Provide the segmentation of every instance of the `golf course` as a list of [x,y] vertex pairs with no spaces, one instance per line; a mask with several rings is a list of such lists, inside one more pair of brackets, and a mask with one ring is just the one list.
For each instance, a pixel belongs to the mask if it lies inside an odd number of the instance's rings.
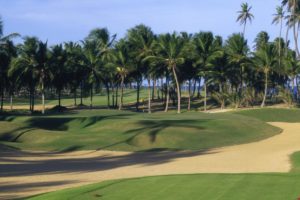
[[300,0],[226,0],[197,1],[117,0],[102,1],[56,0],[47,1],[29,0],[18,0],[10,1],[0,0],[0,200],[213,200],[300,200],[300,48],[299,43],[300,21]]

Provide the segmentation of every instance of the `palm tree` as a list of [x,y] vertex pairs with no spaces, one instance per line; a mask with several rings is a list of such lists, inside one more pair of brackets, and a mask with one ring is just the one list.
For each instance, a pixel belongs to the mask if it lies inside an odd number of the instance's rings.
[[34,110],[34,104],[36,86],[38,85],[41,87],[43,104],[42,114],[45,110],[44,97],[44,84],[46,76],[48,75],[47,70],[47,64],[48,60],[47,53],[48,49],[47,48],[47,43],[40,42],[37,38],[33,37],[26,37],[24,43],[21,47],[21,52],[20,56],[13,60],[12,64],[9,70],[9,75],[17,74],[19,75],[18,80],[23,82],[24,84],[28,86],[30,95],[30,111],[33,112]]
[[117,67],[117,73],[119,76],[121,80],[121,84],[120,82],[121,88],[121,93],[120,97],[119,110],[122,110],[123,104],[124,83],[124,82],[127,75],[128,75],[130,66],[129,53],[128,45],[124,39],[123,39],[119,41],[116,46],[116,52],[115,63]]
[[297,54],[297,57],[300,57],[300,54],[298,44],[298,40],[299,22],[299,4],[300,4],[299,0],[282,0],[282,6],[286,6],[288,11],[289,13],[290,11],[290,15],[286,16],[288,17],[288,21],[287,26],[288,26],[287,31],[287,35],[288,37],[288,33],[289,27],[293,27],[293,32],[295,45],[295,49]]
[[289,50],[287,54],[288,55],[284,57],[284,67],[285,67],[284,71],[286,74],[286,75],[290,77],[292,85],[292,90],[294,94],[295,88],[295,80],[298,75],[299,75],[300,71],[300,63],[298,59],[297,61],[296,53],[294,51],[290,50]]
[[136,66],[136,70],[134,70],[134,75],[137,82],[137,97],[136,110],[139,110],[140,92],[140,87],[142,83],[143,78],[143,74],[145,76],[148,81],[148,112],[151,113],[151,90],[150,83],[151,77],[150,77],[152,73],[151,71],[151,67],[149,62],[143,62],[143,61],[147,56],[151,56],[153,53],[153,46],[155,39],[154,33],[152,32],[151,28],[146,26],[142,24],[140,24],[131,29],[128,30],[127,36],[129,44],[131,51],[131,56],[135,66]]
[[69,74],[68,70],[66,66],[67,58],[67,54],[65,50],[63,48],[62,44],[58,44],[60,45],[56,45],[51,48],[51,56],[50,61],[51,71],[53,75],[52,81],[51,79],[52,84],[56,90],[58,95],[58,104],[59,110],[61,107],[61,93],[64,88],[68,82]]
[[277,6],[276,10],[276,14],[274,14],[274,18],[273,19],[272,24],[280,24],[279,37],[278,43],[279,49],[278,53],[279,55],[279,67],[281,64],[281,44],[282,32],[283,20],[285,16],[285,14],[284,10],[282,6]]
[[217,57],[221,56],[222,52],[218,45],[216,45],[214,37],[212,33],[210,32],[200,32],[194,36],[194,41],[195,51],[196,57],[194,65],[198,68],[198,72],[204,79],[204,109],[206,112],[207,108],[207,84],[208,74],[211,73],[212,68],[211,64]]
[[264,93],[263,100],[261,104],[261,107],[264,107],[268,90],[268,86],[269,76],[270,72],[274,71],[277,64],[277,52],[275,44],[271,43],[268,43],[265,45],[256,52],[255,53],[254,62],[257,67],[258,71],[263,72],[264,76]]
[[242,3],[241,6],[241,10],[237,12],[239,13],[237,14],[239,14],[236,21],[241,23],[240,24],[241,26],[242,24],[244,28],[243,29],[243,37],[245,34],[246,27],[248,20],[251,23],[254,17],[254,16],[251,12],[252,7],[247,4],[249,3]]
[[[171,34],[169,34],[161,35],[156,43],[157,51],[156,55],[154,57],[155,58],[157,62],[164,64],[167,69],[173,74],[173,77],[175,81],[177,90],[177,113],[181,113],[181,98],[180,87],[177,72],[178,74],[178,69],[179,65],[183,64],[185,60],[184,55],[185,46],[185,42],[180,36],[175,33]],[[153,56],[151,56],[148,58],[153,58]]]
[[[243,91],[244,83],[244,75],[245,69],[249,61],[248,56],[249,49],[247,43],[247,42],[241,34],[232,34],[234,35],[230,36],[226,42],[225,46],[225,50],[228,56],[228,61],[231,66],[232,73],[232,77],[236,78],[236,80],[240,80],[239,81],[239,85],[241,93]],[[237,84],[238,84],[238,83],[234,83]]]

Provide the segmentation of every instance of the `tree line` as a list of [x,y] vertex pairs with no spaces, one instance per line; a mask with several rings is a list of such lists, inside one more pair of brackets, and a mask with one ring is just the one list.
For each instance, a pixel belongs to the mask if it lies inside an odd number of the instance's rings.
[[[280,99],[290,105],[298,101],[299,61],[298,36],[300,20],[299,0],[282,0],[282,6],[277,8],[273,23],[280,25],[279,36],[272,42],[267,32],[263,31],[258,34],[252,47],[245,37],[246,31],[246,25],[254,19],[250,6],[246,3],[242,4],[237,19],[243,27],[242,33],[234,33],[225,39],[210,32],[201,32],[192,34],[188,32],[156,34],[148,26],[141,24],[129,29],[124,37],[119,39],[105,28],[99,28],[92,30],[86,38],[79,42],[67,42],[49,47],[47,43],[40,40],[36,37],[25,37],[22,44],[14,45],[13,40],[18,34],[3,35],[3,24],[0,18],[0,80],[1,110],[3,110],[4,98],[9,97],[12,105],[13,97],[22,91],[28,93],[30,111],[34,112],[35,98],[40,97],[43,105],[42,112],[45,113],[45,92],[56,91],[58,98],[58,105],[61,106],[61,99],[62,91],[67,90],[74,95],[74,105],[78,105],[77,100],[78,95],[82,106],[83,95],[88,91],[90,99],[90,107],[93,107],[93,94],[101,88],[105,88],[107,99],[107,107],[121,109],[123,108],[124,90],[125,86],[134,83],[136,90],[136,111],[140,110],[140,90],[145,81],[148,85],[148,92],[147,107],[150,114],[154,94],[153,90],[159,89],[165,112],[169,110],[170,98],[177,99],[177,112],[181,113],[182,86],[188,86],[187,106],[190,111],[192,98],[201,98],[203,102],[203,108],[207,111],[207,103],[210,98],[223,109],[229,102],[235,107],[259,105],[265,106],[267,100],[275,98]],[[289,39],[290,30],[292,30],[296,50],[290,48]],[[283,27],[284,23],[286,28],[286,38],[282,38]],[[199,89],[195,96],[196,84]]]

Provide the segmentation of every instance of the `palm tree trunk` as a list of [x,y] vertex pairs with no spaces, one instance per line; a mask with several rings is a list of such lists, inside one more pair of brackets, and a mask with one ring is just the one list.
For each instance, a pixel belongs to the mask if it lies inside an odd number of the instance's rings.
[[150,84],[150,78],[148,78],[148,113],[151,113],[151,84],[150,86],[151,82]]
[[201,77],[199,77],[198,81],[198,85],[197,98],[199,99],[201,95],[200,91],[201,87]]
[[61,107],[61,89],[59,89],[58,92],[58,106]]
[[107,83],[105,84],[107,96],[107,106],[109,110],[110,107],[110,97],[109,84]]
[[121,92],[120,99],[119,110],[122,110],[123,102],[123,98],[124,84],[124,77],[122,77],[121,84]]
[[296,27],[296,23],[294,23],[293,26],[293,30],[294,34],[293,32],[294,36],[295,48],[297,54],[297,58],[299,58],[300,54],[298,46],[298,41]]
[[114,84],[111,84],[112,88],[112,108],[116,107],[115,106],[115,89]]
[[32,112],[34,112],[35,98],[35,92],[33,88],[32,97]]
[[93,85],[92,83],[90,90],[90,108],[94,107],[93,106]]
[[45,96],[44,87],[44,83],[42,80],[42,114],[45,114]]
[[119,107],[118,106],[118,102],[119,104],[118,99],[119,94],[118,96],[119,89],[119,85],[117,83],[116,87],[116,91],[115,100],[115,108]]
[[181,99],[180,88],[176,72],[175,70],[176,66],[173,66],[172,69],[176,84],[177,90],[177,96],[178,100],[177,105],[178,105],[177,112],[178,114],[181,113]]
[[241,36],[245,37],[245,34],[247,21],[245,21],[243,29],[243,35]]
[[83,84],[81,81],[80,88],[80,105],[83,105]]
[[10,109],[12,112],[13,108],[13,94],[11,92],[10,97]]
[[167,89],[166,87],[167,90],[165,96],[166,94],[166,99],[165,112],[168,112],[169,102],[169,93],[170,95],[169,86],[169,81],[167,77],[166,78],[166,85]]
[[153,79],[153,83],[152,94],[152,99],[153,101],[156,97],[156,79]]
[[137,93],[136,108],[137,113],[139,111],[140,97],[140,86],[141,84],[139,80],[137,83]]
[[285,54],[287,54],[288,50],[288,45],[289,31],[290,18],[289,18],[286,32],[285,45]]
[[74,91],[74,106],[77,106],[77,88],[75,88]]
[[188,111],[190,111],[191,105],[191,79],[189,80],[188,93]]
[[282,30],[283,22],[281,17],[280,22],[280,26],[279,41],[279,67],[281,67],[281,44]]
[[207,111],[207,87],[206,78],[204,78],[204,111]]
[[269,73],[265,72],[265,82],[264,95],[263,100],[261,105],[262,109],[265,105],[266,98],[267,94],[268,84],[268,74]]
[[4,101],[4,92],[2,88],[1,90],[1,111],[3,111]]

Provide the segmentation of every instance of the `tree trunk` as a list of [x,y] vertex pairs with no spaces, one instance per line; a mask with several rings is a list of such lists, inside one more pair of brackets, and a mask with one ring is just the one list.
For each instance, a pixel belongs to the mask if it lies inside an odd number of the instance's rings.
[[193,79],[193,91],[191,96],[194,97],[196,89],[196,79]]
[[201,95],[200,88],[201,90],[201,78],[199,77],[198,81],[198,85],[197,98],[199,99]]
[[207,111],[207,85],[205,77],[204,80],[204,111]]
[[74,91],[74,106],[77,106],[77,88],[75,88]]
[[140,86],[141,84],[139,80],[137,83],[137,93],[136,108],[137,113],[139,111],[140,99]]
[[13,111],[13,94],[11,92],[10,97],[10,110]]
[[151,86],[150,83],[151,85],[150,79],[149,77],[148,80],[148,112],[150,115],[151,111]]
[[115,89],[114,84],[110,84],[112,85],[112,108],[116,107],[115,106]]
[[167,88],[165,96],[166,96],[165,113],[166,112],[168,112],[169,100],[169,93],[170,95],[169,86],[169,81],[167,76],[166,78],[166,90]]
[[297,58],[299,58],[300,56],[300,54],[298,46],[298,41],[296,27],[296,23],[293,24],[294,39],[295,45],[295,49],[297,54]]
[[262,109],[265,105],[266,98],[267,94],[268,84],[268,74],[269,73],[265,72],[265,82],[264,95],[263,100],[261,105]]
[[178,106],[177,111],[178,114],[181,113],[181,99],[180,88],[179,83],[177,77],[176,71],[175,70],[176,66],[173,66],[172,68],[174,77],[175,79],[177,90],[177,96],[178,100],[177,105]]
[[191,103],[191,79],[189,80],[188,93],[188,111],[190,111]]
[[119,107],[118,106],[118,102],[119,104],[118,99],[119,94],[118,96],[119,88],[118,84],[116,85],[116,89],[115,102],[115,108]]
[[2,88],[1,90],[1,111],[3,111],[4,101],[4,92]]
[[120,99],[119,110],[122,110],[123,102],[123,98],[124,84],[124,77],[122,77],[121,84],[121,92]]
[[61,89],[59,89],[58,92],[58,106],[61,107]]
[[33,88],[32,101],[32,112],[34,112],[35,98],[35,92]]
[[243,31],[243,37],[245,37],[245,34],[247,21],[245,21]]
[[90,90],[90,108],[94,107],[93,106],[93,85],[92,83]]
[[109,110],[110,107],[110,97],[109,84],[107,83],[105,84],[107,96],[107,106]]
[[44,82],[42,81],[41,89],[42,91],[42,114],[45,114],[45,95],[44,86]]
[[81,81],[80,92],[80,105],[83,105],[83,84]]
[[152,99],[153,101],[156,97],[156,79],[153,79],[153,83],[152,94]]

